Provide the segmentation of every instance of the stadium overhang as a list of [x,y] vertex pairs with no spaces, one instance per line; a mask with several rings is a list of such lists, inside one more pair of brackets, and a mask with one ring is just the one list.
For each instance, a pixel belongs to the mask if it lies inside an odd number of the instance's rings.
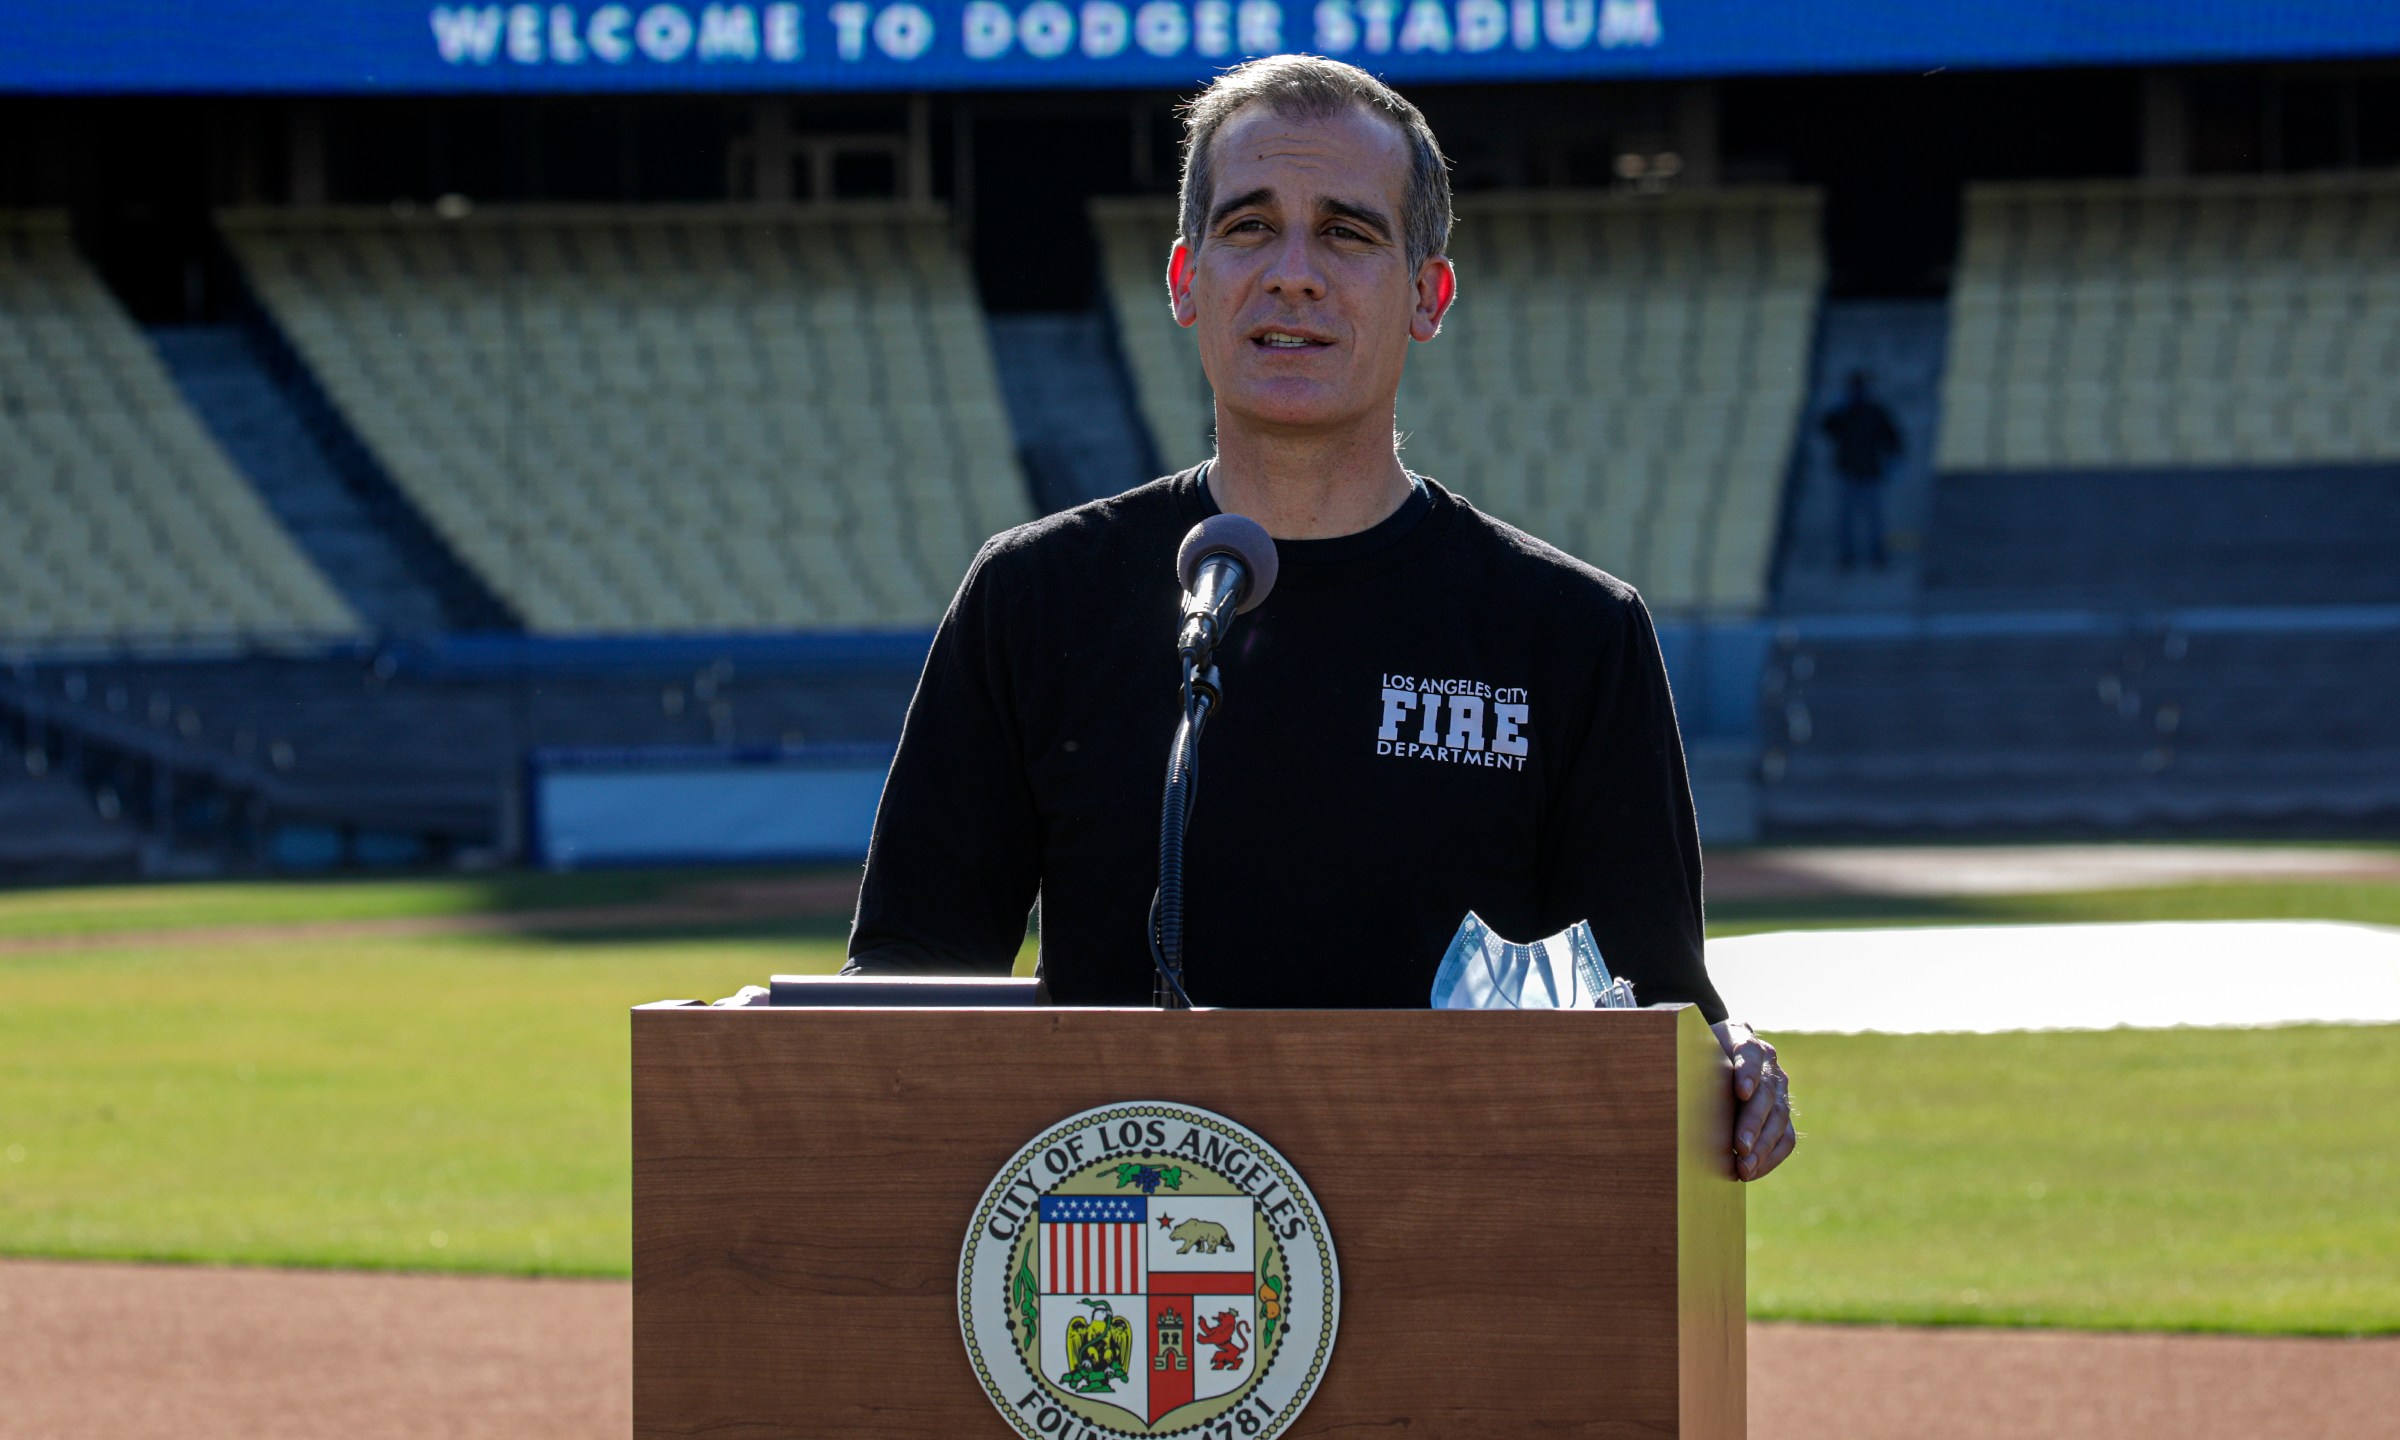
[[298,94],[896,91],[1185,87],[1247,56],[1298,49],[1348,58],[1400,83],[1687,78],[1740,75],[2352,59],[2400,56],[2400,7],[2389,0],[1947,0],[1933,4],[1815,0],[740,0],[560,0],[556,3],[428,3],[424,0],[12,0],[0,6],[0,92]]

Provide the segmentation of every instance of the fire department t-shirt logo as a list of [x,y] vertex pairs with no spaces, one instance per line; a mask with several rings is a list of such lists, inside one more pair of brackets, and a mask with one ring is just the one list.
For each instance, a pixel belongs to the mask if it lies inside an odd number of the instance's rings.
[[1530,752],[1528,691],[1457,678],[1426,678],[1387,674],[1382,678],[1380,722],[1376,739],[1377,755],[1522,771]]
[[1127,1102],[1073,1115],[1019,1149],[986,1191],[962,1249],[959,1293],[965,1342],[978,1376],[1001,1413],[1028,1440],[1100,1440],[1104,1437],[1274,1437],[1298,1417],[1325,1371],[1338,1318],[1338,1272],[1322,1211],[1290,1164],[1248,1129],[1204,1109],[1164,1102]]

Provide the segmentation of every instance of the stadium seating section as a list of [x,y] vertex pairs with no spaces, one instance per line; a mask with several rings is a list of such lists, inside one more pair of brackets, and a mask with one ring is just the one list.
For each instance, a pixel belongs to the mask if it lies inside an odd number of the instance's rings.
[[138,826],[96,807],[95,798],[72,777],[49,774],[47,752],[28,752],[0,737],[0,884],[17,885],[129,878],[138,874],[144,835]]
[[2400,606],[2400,565],[2393,562],[2395,536],[2400,536],[2400,465],[2130,469],[1959,473],[1941,476],[1933,499],[1920,600],[1929,609],[2078,608],[2121,614],[2176,607]]
[[341,210],[235,212],[221,222],[254,288],[349,423],[441,535],[537,632],[565,634],[930,626],[982,540],[1030,513],[968,273],[938,210],[880,206],[827,209],[487,210],[456,219]]
[[[145,338],[53,215],[0,215],[0,740],[0,818],[38,841],[0,850],[0,876],[135,872],[191,834],[233,835],[222,820],[424,838],[426,856],[505,842],[518,766],[539,747],[771,749],[890,738],[911,694],[916,657],[809,662],[771,642],[741,663],[702,657],[713,633],[929,628],[981,540],[1029,515],[1028,465],[1051,506],[1210,454],[1213,408],[1194,344],[1163,303],[1172,200],[1096,201],[1107,314],[985,317],[944,214],[912,206],[233,211],[218,223],[280,343],[257,316]],[[1631,581],[1695,634],[1780,607],[1763,670],[1755,735],[1708,735],[1767,836],[2366,822],[2400,813],[2391,727],[2400,573],[2386,558],[2400,514],[2400,175],[1973,186],[1952,300],[1827,302],[1817,194],[1769,187],[1639,197],[1558,192],[1466,197],[1453,243],[1462,298],[1438,341],[1413,349],[1398,414],[1408,462],[1494,512]],[[1812,417],[1852,365],[1874,368],[1916,442],[1893,526],[1908,561],[1855,595],[1824,554],[1831,507]],[[415,583],[478,582],[481,608],[429,601],[435,628],[688,637],[660,650],[551,645],[537,673],[414,649],[325,532],[332,502]],[[301,504],[229,407],[209,359],[244,363],[252,409],[282,405],[334,458]],[[1771,601],[1778,525],[1796,527]],[[1015,371],[1004,402],[993,345]]]
[[[882,742],[897,734],[915,679],[914,666],[712,662],[694,669],[650,662],[512,676],[505,672],[428,673],[367,654],[322,653],[198,661],[177,659],[56,659],[0,668],[0,717],[37,709],[55,734],[78,733],[116,750],[139,749],[188,776],[206,776],[265,801],[276,817],[349,824],[392,833],[437,833],[489,844],[528,751],[540,747],[692,747],[757,751],[807,744]],[[0,725],[0,776],[16,764]],[[13,792],[0,785],[0,820],[9,816]]]
[[0,495],[8,521],[0,527],[0,643],[236,641],[245,636],[336,636],[357,631],[357,619],[285,535],[177,395],[155,352],[76,251],[63,215],[0,215]]
[[2400,458],[2400,175],[1971,186],[1953,308],[1939,463],[1944,470],[2321,463]]
[[2084,627],[2051,634],[1976,633],[1973,627],[1899,637],[1787,634],[1763,681],[1761,730],[1766,749],[1759,808],[1769,833],[1782,836],[2024,828],[2057,831],[2208,824],[2231,830],[2354,825],[2400,815],[2400,746],[2388,717],[2400,696],[2400,630],[2330,624],[2273,630]]
[[[1398,413],[1408,461],[1487,509],[1638,585],[1657,608],[1752,611],[1763,607],[1784,478],[1806,382],[1811,323],[1823,274],[1816,194],[1799,190],[1737,189],[1650,198],[1560,193],[1464,197],[1451,249],[1460,271],[1460,300],[1440,339],[1413,351]],[[1160,278],[1175,222],[1171,205],[1117,200],[1094,207],[1119,332],[1165,463],[1188,465],[1206,454],[1210,402],[1192,342],[1168,317]]]

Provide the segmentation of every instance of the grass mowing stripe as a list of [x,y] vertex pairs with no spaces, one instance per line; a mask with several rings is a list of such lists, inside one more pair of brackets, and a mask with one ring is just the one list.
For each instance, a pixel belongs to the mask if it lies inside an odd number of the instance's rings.
[[559,874],[508,872],[484,876],[439,876],[387,879],[319,879],[111,885],[0,892],[0,937],[69,936],[165,929],[509,914],[650,903],[717,882],[787,880],[807,872],[783,870],[673,871],[613,871]]
[[[615,872],[558,875],[532,874],[380,880],[312,880],[106,886],[0,893],[0,939],[97,935],[208,927],[530,914],[685,899],[712,883],[790,880],[795,871]],[[1847,896],[1710,902],[1710,934],[1724,936],[1803,928],[1947,924],[2065,923],[2087,921],[2323,918],[2400,926],[2400,884],[2380,882],[2278,881],[2206,883],[2057,894],[1942,897]],[[751,919],[735,925],[770,926],[777,922]]]

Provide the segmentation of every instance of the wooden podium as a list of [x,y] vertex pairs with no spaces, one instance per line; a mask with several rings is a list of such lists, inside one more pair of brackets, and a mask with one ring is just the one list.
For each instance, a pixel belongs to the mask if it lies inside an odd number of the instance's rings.
[[1339,1329],[1321,1387],[1286,1435],[1541,1436],[1742,1437],[1745,1427],[1744,1200],[1727,1155],[1733,1112],[1726,1058],[1694,1008],[1529,1013],[713,1008],[682,1003],[638,1008],[632,1017],[634,1432],[639,1437],[843,1436],[943,1440],[1011,1434],[969,1367],[956,1298],[962,1242],[982,1192],[1021,1144],[1069,1114],[1116,1101],[1161,1100],[1205,1107],[1255,1131],[1297,1168],[1326,1214],[1342,1275]]

